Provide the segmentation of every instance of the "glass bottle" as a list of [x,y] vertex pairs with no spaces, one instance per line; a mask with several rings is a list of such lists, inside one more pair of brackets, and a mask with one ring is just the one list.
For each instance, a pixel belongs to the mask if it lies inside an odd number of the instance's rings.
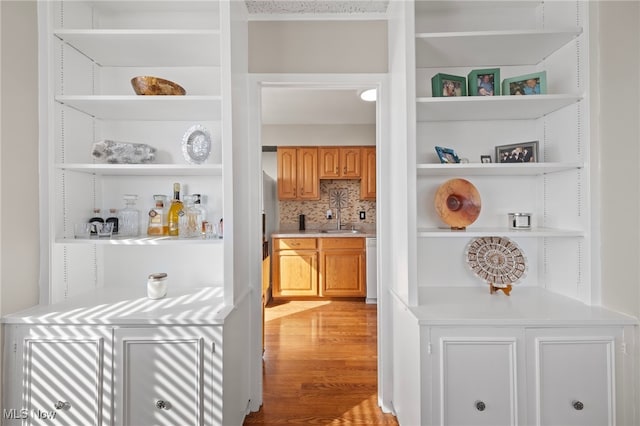
[[206,216],[206,211],[202,205],[201,200],[202,199],[201,194],[194,194],[193,193],[195,209],[196,207],[200,213],[201,229],[201,234],[204,238],[205,232],[205,228],[207,223]]
[[140,217],[139,212],[135,207],[138,196],[131,194],[125,194],[124,196],[125,208],[120,211],[119,216],[119,235],[130,237],[134,237],[139,235],[139,223]]
[[97,235],[98,227],[99,226],[104,223],[104,219],[101,214],[101,210],[98,208],[94,208],[93,211],[93,215],[89,220],[90,225],[91,223],[91,235]]
[[165,209],[166,195],[154,195],[155,207],[150,210],[148,215],[149,217],[148,221],[147,234],[150,236],[157,236],[168,235],[168,228],[167,213]]
[[168,235],[173,236],[179,236],[179,222],[180,216],[184,214],[183,209],[183,204],[180,198],[180,183],[174,183],[173,189],[174,193],[174,197],[171,202],[168,213]]
[[201,231],[202,227],[200,211],[195,205],[193,195],[186,195],[183,197],[184,201],[183,215],[180,217],[179,228],[179,234],[181,238],[191,238],[201,236]]
[[117,216],[117,210],[114,208],[110,208],[109,211],[109,217],[104,221],[107,223],[113,223],[113,227],[112,232],[113,234],[117,234],[119,231],[119,220]]

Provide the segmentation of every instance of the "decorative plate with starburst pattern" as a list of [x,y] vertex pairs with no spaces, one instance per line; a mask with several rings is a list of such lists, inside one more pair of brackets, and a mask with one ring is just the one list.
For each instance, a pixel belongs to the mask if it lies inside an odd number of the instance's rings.
[[525,277],[527,270],[527,261],[525,255],[517,244],[508,238],[497,236],[490,236],[476,238],[470,241],[466,248],[465,254],[466,262],[475,275],[494,287],[504,287],[516,283]]

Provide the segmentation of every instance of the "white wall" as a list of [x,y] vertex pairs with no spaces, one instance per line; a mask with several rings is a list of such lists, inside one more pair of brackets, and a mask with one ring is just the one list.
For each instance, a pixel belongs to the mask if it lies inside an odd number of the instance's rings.
[[601,199],[599,213],[601,220],[601,235],[602,305],[640,317],[640,167],[640,30],[640,2],[608,1],[591,5],[597,12],[591,15],[597,19],[591,33],[598,36],[594,59],[592,69],[592,85],[594,89],[592,103],[592,127],[593,155],[598,156],[600,169]]
[[[0,316],[34,305],[38,302],[39,251],[38,184],[38,142],[36,5],[35,1],[0,1]],[[3,334],[0,328],[0,342],[4,341]],[[0,385],[0,401],[2,401],[2,390]]]
[[0,314],[6,314],[31,306],[38,302],[39,251],[38,182],[38,124],[37,89],[38,85],[37,52],[37,18],[35,1],[1,1],[0,48],[2,70],[0,84],[1,101],[0,162]]

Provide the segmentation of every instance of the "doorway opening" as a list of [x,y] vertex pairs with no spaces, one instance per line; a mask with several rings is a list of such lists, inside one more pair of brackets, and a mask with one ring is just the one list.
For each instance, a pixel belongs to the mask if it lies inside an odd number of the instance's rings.
[[[259,135],[261,154],[260,162],[263,172],[262,206],[265,214],[263,218],[263,235],[266,240],[284,224],[298,230],[299,222],[298,212],[289,205],[281,206],[277,198],[277,146],[371,146],[378,153],[381,139],[380,120],[381,110],[379,102],[365,102],[358,97],[366,89],[375,89],[379,93],[382,83],[378,81],[339,83],[280,82],[268,83],[259,82],[260,126]],[[346,222],[356,222],[356,226],[366,226],[375,235],[377,230],[378,216],[375,200],[370,212],[360,204],[355,206],[355,213],[347,212]],[[305,209],[313,211],[306,220],[306,228],[331,226],[327,206],[323,205],[324,201],[313,207],[306,201]],[[324,310],[329,302],[319,300],[302,302],[297,306],[283,307],[287,302],[275,302],[279,313],[274,313],[274,317],[281,316],[289,309],[294,312],[305,305],[313,304],[312,310]],[[377,283],[368,288],[366,302],[374,305],[378,296]],[[373,246],[373,255],[368,254],[367,262],[377,264],[379,250]],[[367,281],[378,280],[378,268],[374,265]],[[334,182],[330,182],[320,190],[329,193]],[[376,326],[380,315],[376,314]],[[376,354],[380,357],[380,351],[376,350]],[[269,350],[267,343],[265,351]],[[376,402],[380,401],[379,395]]]

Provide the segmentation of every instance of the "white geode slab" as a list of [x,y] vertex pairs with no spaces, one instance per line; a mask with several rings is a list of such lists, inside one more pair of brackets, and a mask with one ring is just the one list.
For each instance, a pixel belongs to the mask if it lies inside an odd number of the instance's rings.
[[157,149],[146,144],[136,143],[121,142],[109,140],[103,140],[93,143],[92,156],[96,159],[113,164],[139,164],[152,163],[155,159]]

